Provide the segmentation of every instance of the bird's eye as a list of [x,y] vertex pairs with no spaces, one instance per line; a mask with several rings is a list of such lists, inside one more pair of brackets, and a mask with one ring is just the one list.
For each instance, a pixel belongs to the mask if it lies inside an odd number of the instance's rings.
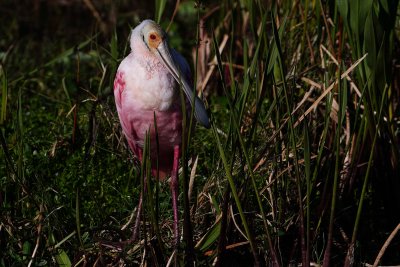
[[149,47],[153,48],[157,48],[162,41],[159,34],[155,32],[152,32],[147,35],[148,36],[147,43]]

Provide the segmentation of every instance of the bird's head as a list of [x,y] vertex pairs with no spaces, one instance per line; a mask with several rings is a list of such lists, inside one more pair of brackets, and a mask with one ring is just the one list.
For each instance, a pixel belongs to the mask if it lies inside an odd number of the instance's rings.
[[169,47],[166,33],[158,24],[151,20],[144,20],[132,31],[131,40],[131,47],[133,51],[137,45],[141,45],[141,51],[147,51],[147,55],[155,56],[167,69],[181,87],[186,95],[192,107],[195,107],[195,117],[201,124],[207,128],[210,128],[210,122],[203,102],[195,95],[188,79],[189,74],[182,73],[182,62],[183,58],[181,59],[177,56],[177,52],[173,52]]
[[141,39],[146,46],[149,51],[155,54],[156,54],[158,49],[164,46],[168,46],[167,39],[167,35],[165,32],[158,24],[151,20],[145,20],[136,28],[139,28],[140,32],[139,33]]
[[160,51],[165,52],[169,52],[168,40],[166,32],[155,22],[151,20],[146,19],[133,29],[131,35],[130,40],[130,44],[132,51],[137,51],[143,55],[150,57],[159,57]]

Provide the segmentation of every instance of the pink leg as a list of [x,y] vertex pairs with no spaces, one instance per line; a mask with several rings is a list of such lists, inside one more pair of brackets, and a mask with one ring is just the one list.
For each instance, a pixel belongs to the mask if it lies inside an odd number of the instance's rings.
[[172,202],[174,218],[174,242],[175,248],[177,248],[179,243],[179,239],[178,220],[178,207],[177,203],[178,193],[178,169],[180,152],[179,151],[179,146],[175,146],[174,149],[173,169],[172,170],[170,187],[172,195]]

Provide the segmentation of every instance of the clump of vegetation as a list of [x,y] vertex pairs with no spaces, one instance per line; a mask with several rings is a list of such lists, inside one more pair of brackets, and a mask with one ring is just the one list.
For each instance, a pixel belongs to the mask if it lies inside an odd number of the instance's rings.
[[[0,7],[0,78],[1,90],[0,127],[1,155],[0,174],[0,266],[57,266],[166,264],[173,258],[178,265],[250,266],[255,265],[279,266],[320,264],[324,265],[399,264],[400,179],[399,126],[400,59],[398,0],[284,1],[269,4],[259,1],[179,1],[175,4],[159,0],[153,4],[86,0],[82,1],[22,1],[18,6],[12,1],[3,1]],[[128,39],[130,29],[146,18],[153,18],[168,30],[171,46],[180,51],[191,62],[196,88],[205,95],[212,118],[212,128],[208,130],[197,127],[181,160],[180,214],[184,237],[177,253],[172,251],[172,210],[168,184],[152,180],[144,201],[140,240],[121,249],[111,244],[131,238],[144,169],[130,153],[120,129],[112,92],[113,80],[118,64],[129,52]]]

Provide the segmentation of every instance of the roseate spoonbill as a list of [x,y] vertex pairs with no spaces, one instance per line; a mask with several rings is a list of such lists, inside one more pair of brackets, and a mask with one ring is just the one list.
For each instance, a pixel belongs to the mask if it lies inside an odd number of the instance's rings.
[[[187,98],[187,111],[189,115],[192,107],[194,110],[194,115],[198,122],[206,128],[210,127],[209,119],[203,102],[197,97],[191,85],[191,78],[189,65],[183,57],[168,45],[167,35],[158,24],[151,20],[145,20],[132,30],[130,41],[131,52],[120,64],[114,82],[114,91],[115,101],[121,125],[131,150],[142,161],[142,152],[145,140],[146,132],[150,132],[150,156],[152,164],[152,172],[156,173],[156,164],[157,152],[154,119],[155,114],[159,144],[158,153],[160,180],[171,174],[170,188],[172,195],[172,203],[174,218],[174,230],[175,246],[179,242],[177,201],[178,193],[178,166],[182,134],[182,111],[180,93],[181,87]],[[132,239],[136,239],[143,196],[141,195],[138,206],[138,211]]]

